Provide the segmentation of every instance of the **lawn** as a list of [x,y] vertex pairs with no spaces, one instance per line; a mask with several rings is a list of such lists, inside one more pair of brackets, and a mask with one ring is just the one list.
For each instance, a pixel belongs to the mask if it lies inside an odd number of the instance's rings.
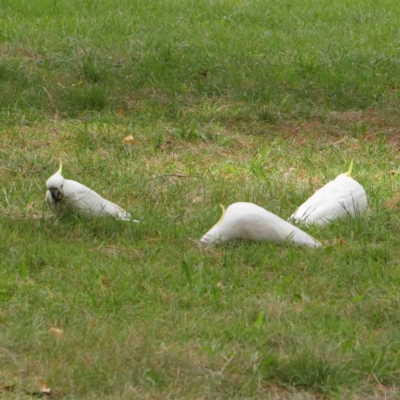
[[[2,0],[0,20],[0,398],[31,398],[45,381],[55,399],[391,399],[400,397],[400,311],[400,182],[399,178],[400,114],[400,4],[392,0],[332,2],[328,1],[172,0],[168,1],[88,0]],[[325,227],[303,228],[324,244],[318,249],[263,243],[238,242],[217,246],[200,246],[198,240],[220,217],[220,207],[239,201],[251,201],[286,219],[317,189],[348,169],[354,159],[353,177],[365,187],[370,205],[365,215],[333,222]],[[85,184],[129,211],[141,223],[67,216],[57,224],[45,201],[46,181],[57,169],[62,158],[64,176]],[[123,142],[131,134],[135,141]]]

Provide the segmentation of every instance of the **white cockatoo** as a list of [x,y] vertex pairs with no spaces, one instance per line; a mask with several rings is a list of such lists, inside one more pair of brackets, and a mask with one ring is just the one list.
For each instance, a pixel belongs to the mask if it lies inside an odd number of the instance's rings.
[[367,198],[365,190],[358,182],[351,178],[351,174],[353,166],[353,161],[352,159],[349,170],[346,173],[338,175],[334,180],[329,182],[317,191],[293,213],[289,220],[297,222],[302,222],[308,224],[314,223],[320,226],[324,225],[337,218],[341,218],[350,215],[354,216],[358,213],[365,211],[367,207]]
[[109,216],[126,221],[130,221],[131,217],[129,213],[117,205],[105,199],[91,189],[80,183],[73,180],[65,179],[62,175],[62,163],[60,159],[60,166],[58,171],[47,180],[46,185],[47,189],[46,198],[46,202],[54,213],[59,217],[65,212],[69,211],[86,216],[94,217]]
[[319,242],[308,234],[272,213],[252,203],[243,202],[239,202],[231,205],[226,209],[221,205],[223,211],[222,216],[216,225],[209,230],[199,241],[204,244],[211,244],[218,241],[227,241],[233,239],[246,239],[259,242],[265,240],[278,243],[290,242],[300,246],[317,247],[322,246]]

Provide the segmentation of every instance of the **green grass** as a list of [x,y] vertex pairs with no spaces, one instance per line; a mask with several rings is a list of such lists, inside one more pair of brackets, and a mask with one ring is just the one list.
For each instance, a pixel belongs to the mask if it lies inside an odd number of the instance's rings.
[[[400,5],[395,1],[333,3],[321,0],[317,2],[171,1],[3,1],[0,23],[0,394],[5,398],[28,398],[45,380],[56,398],[163,399],[349,398],[358,399],[397,398],[400,375],[399,307],[400,259],[398,94],[399,64],[396,37],[399,26]],[[354,157],[354,178],[364,185],[369,199],[369,212],[357,218],[334,222],[325,228],[311,227],[307,230],[324,244],[320,250],[262,243],[235,243],[217,247],[199,247],[197,241],[220,217],[219,203],[227,205],[237,201],[251,201],[286,219],[314,191],[346,169]],[[130,211],[140,224],[69,217],[56,224],[45,203],[45,180],[57,170],[59,157],[63,160],[65,178],[78,180]],[[133,134],[135,145],[122,144],[124,137]],[[52,327],[64,331],[59,338],[48,332]],[[16,384],[9,393],[1,387]]]
[[[56,114],[75,118],[91,112],[124,108],[132,113],[149,110],[168,120],[181,117],[182,108],[195,107],[204,101],[223,102],[236,108],[228,113],[230,117],[242,109],[241,118],[274,121],[283,114],[291,118],[304,118],[327,109],[345,110],[366,108],[398,101],[399,71],[398,54],[395,39],[399,26],[399,9],[395,1],[365,2],[361,5],[354,1],[337,4],[327,1],[310,2],[288,0],[283,2],[203,1],[194,3],[189,1],[153,1],[146,5],[138,1],[93,2],[67,1],[33,1],[28,4],[4,0],[0,36],[3,56],[0,65],[0,78],[3,88],[1,104],[5,111],[17,111],[30,121]],[[226,121],[224,113],[201,118]]]

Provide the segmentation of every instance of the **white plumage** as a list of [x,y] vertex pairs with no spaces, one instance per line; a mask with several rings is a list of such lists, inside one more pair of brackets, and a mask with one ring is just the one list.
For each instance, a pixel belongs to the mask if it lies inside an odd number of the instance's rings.
[[105,199],[91,189],[80,183],[75,181],[66,179],[61,175],[62,169],[62,163],[60,159],[60,167],[58,171],[47,180],[46,184],[47,190],[46,197],[46,201],[50,208],[57,216],[61,216],[65,212],[74,212],[83,215],[92,217],[109,216],[126,221],[130,221],[130,214],[117,205]]
[[289,219],[297,222],[301,222],[309,224],[314,223],[320,226],[324,225],[337,218],[341,218],[350,215],[354,216],[358,213],[365,211],[367,207],[367,198],[365,190],[358,182],[351,178],[351,174],[353,166],[353,161],[351,161],[349,171],[343,174],[337,176],[334,180],[329,182],[324,186],[315,192],[306,202],[302,204]]
[[277,243],[291,242],[297,245],[312,247],[320,247],[321,245],[318,241],[303,231],[272,213],[252,203],[242,202],[231,204],[226,210],[221,205],[223,212],[222,216],[218,223],[205,234],[200,240],[201,243],[207,244],[211,244],[217,241],[227,241],[233,239],[246,239],[259,242],[265,240]]

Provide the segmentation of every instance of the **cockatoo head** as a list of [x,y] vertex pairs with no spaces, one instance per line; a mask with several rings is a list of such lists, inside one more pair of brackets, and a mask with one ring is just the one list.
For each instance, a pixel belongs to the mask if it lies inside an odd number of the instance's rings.
[[223,222],[225,217],[226,209],[220,203],[220,206],[222,210],[222,215],[219,221],[199,240],[203,244],[211,244],[219,240],[224,240],[223,233],[221,229],[221,225]]
[[62,170],[62,162],[60,159],[60,166],[58,171],[47,180],[46,185],[47,188],[51,195],[51,196],[55,203],[58,203],[62,201],[63,197],[63,192],[64,178],[61,174]]

